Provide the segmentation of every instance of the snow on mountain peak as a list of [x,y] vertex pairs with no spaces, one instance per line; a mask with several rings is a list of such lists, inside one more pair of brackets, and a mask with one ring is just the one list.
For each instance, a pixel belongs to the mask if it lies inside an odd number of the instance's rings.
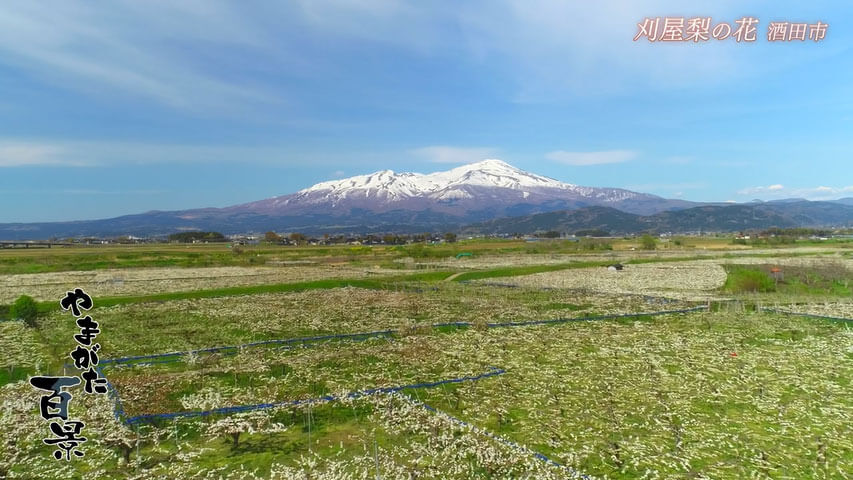
[[523,171],[498,159],[488,159],[475,163],[461,166],[445,172],[438,172],[428,175],[438,183],[448,187],[463,185],[471,185],[491,187],[500,187],[521,190],[526,187],[541,187],[567,189],[573,186],[553,179]]
[[292,194],[251,203],[253,209],[264,212],[305,212],[326,214],[338,211],[406,211],[463,212],[522,205],[611,205],[620,204],[644,195],[616,188],[601,188],[578,186],[524,171],[498,159],[486,159],[478,162],[428,174],[414,173],[398,173],[388,170],[320,183]]
[[428,174],[412,173],[394,173],[391,169],[339,180],[323,182],[298,192],[297,195],[331,197],[343,198],[353,196],[381,196],[400,199],[410,197],[435,195],[441,197],[457,197],[465,194],[458,188],[468,186],[509,188],[515,190],[523,190],[536,187],[543,188],[574,189],[574,185],[563,183],[553,179],[526,172],[497,159],[487,159],[482,161],[454,168],[450,170]]

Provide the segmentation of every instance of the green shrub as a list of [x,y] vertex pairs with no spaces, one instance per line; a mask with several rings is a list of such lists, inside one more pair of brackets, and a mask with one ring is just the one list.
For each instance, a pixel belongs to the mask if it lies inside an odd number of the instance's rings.
[[35,321],[38,312],[36,303],[33,298],[25,295],[22,295],[13,303],[10,309],[10,315],[12,319],[19,319],[24,321],[29,326],[34,328],[36,326]]
[[581,238],[576,244],[576,249],[596,251],[597,250],[612,250],[612,244],[607,241],[602,239],[586,238]]
[[657,245],[657,240],[649,234],[644,234],[640,239],[641,248],[644,250],[655,250]]
[[769,275],[759,270],[751,269],[742,269],[740,268],[729,271],[726,283],[726,290],[737,293],[748,292],[771,292],[776,290],[776,283]]

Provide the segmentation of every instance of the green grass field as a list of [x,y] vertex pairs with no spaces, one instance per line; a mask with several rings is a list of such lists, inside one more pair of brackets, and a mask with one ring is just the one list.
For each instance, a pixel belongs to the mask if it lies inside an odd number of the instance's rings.
[[[17,321],[0,322],[0,346],[6,354],[0,368],[0,426],[14,442],[0,442],[0,478],[96,477],[103,478],[571,478],[574,471],[601,478],[846,478],[853,469],[853,385],[853,335],[850,323],[759,311],[757,305],[853,319],[849,263],[844,250],[723,251],[699,255],[691,248],[650,254],[615,248],[614,258],[627,266],[625,272],[602,272],[611,259],[566,251],[537,253],[518,241],[442,246],[395,274],[411,251],[391,248],[345,253],[347,248],[257,248],[263,264],[301,259],[319,267],[331,263],[389,271],[385,275],[221,287],[95,298],[102,359],[185,351],[299,337],[392,330],[390,335],[260,346],[157,358],[165,363],[105,364],[103,371],[120,396],[124,418],[181,412],[188,418],[148,418],[129,425],[115,419],[112,399],[75,390],[70,414],[85,421],[85,458],[58,463],[42,440],[50,433],[37,412],[39,393],[25,381],[31,374],[76,374],[67,366],[76,326],[56,301],[42,301],[35,330]],[[170,270],[245,261],[219,245],[187,248],[141,246],[0,253],[5,275],[68,269],[151,267],[157,261]],[[488,324],[645,313],[710,305],[713,311],[495,328]],[[678,298],[680,290],[696,292],[689,276],[724,268],[719,284],[701,293],[713,302]],[[452,380],[461,381],[348,399],[348,392]],[[280,405],[241,413],[194,415],[190,412],[267,403]],[[677,274],[668,300],[643,279]],[[453,252],[472,250],[473,258],[456,262]],[[784,281],[769,276],[781,264]],[[495,368],[502,373],[466,381]],[[582,282],[560,283],[569,272]],[[620,282],[617,295],[607,282]]]

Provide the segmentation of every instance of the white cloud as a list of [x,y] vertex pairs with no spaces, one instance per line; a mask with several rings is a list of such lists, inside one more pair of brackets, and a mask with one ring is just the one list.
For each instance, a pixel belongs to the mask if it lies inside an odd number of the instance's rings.
[[773,184],[775,185],[749,187],[737,191],[737,195],[754,197],[760,195],[770,199],[789,198],[804,198],[810,200],[832,200],[849,193],[853,192],[853,185],[849,186],[833,187],[828,186],[806,187],[793,188],[784,186],[780,184]]
[[738,195],[753,195],[766,192],[771,191],[771,187],[759,186],[749,187],[736,191]]
[[[642,18],[674,13],[688,15],[683,2],[663,1],[602,0],[595,2],[571,2],[555,0],[496,0],[455,2],[452,9],[433,2],[398,2],[387,0],[299,0],[292,2],[253,2],[251,6],[218,0],[86,2],[70,0],[61,2],[8,2],[0,12],[0,63],[15,68],[42,81],[94,95],[130,94],[175,108],[191,110],[231,109],[258,104],[299,102],[298,95],[285,91],[278,75],[293,75],[302,80],[339,77],[344,81],[357,72],[346,71],[334,57],[316,44],[346,46],[339,51],[346,55],[363,47],[385,46],[433,61],[446,58],[456,65],[468,64],[506,82],[507,97],[513,101],[553,103],[559,99],[722,84],[832,53],[832,49],[775,49],[772,54],[757,56],[754,48],[737,47],[733,42],[663,44],[631,41]],[[743,15],[742,1],[718,1],[708,13],[722,19]],[[276,82],[263,82],[273,76]]]
[[342,170],[337,170],[331,173],[334,178],[340,178],[345,176],[345,172]]
[[[737,49],[721,43],[697,46],[688,44],[664,45],[631,41],[643,17],[663,15],[683,8],[683,3],[660,1],[603,0],[595,2],[577,2],[538,0],[504,0],[488,2],[488,9],[476,4],[456,9],[466,38],[466,46],[487,61],[497,58],[507,59],[506,76],[515,80],[519,89],[514,99],[522,103],[551,103],[564,97],[619,94],[640,90],[677,88],[730,82],[759,68],[755,61],[745,64],[739,60],[750,55],[743,49]],[[713,10],[717,14],[723,14],[733,2],[718,2]]]
[[47,194],[54,195],[58,194],[63,195],[79,195],[83,196],[102,195],[157,195],[167,193],[170,191],[157,189],[135,189],[113,190],[89,189],[60,189],[38,188],[18,188],[14,189],[0,189],[0,193],[4,194],[25,195],[38,195]]
[[471,148],[467,147],[441,146],[430,146],[411,150],[412,153],[432,163],[471,163],[480,161],[493,156],[497,153],[497,149],[486,147]]
[[[189,164],[201,164],[215,166],[227,165],[234,168],[246,165],[260,165],[278,167],[299,168],[309,163],[314,167],[324,167],[328,173],[342,178],[354,161],[364,165],[372,165],[377,169],[386,168],[392,161],[399,161],[400,150],[350,150],[339,152],[328,152],[320,149],[298,148],[287,145],[270,145],[184,144],[90,140],[71,141],[62,139],[38,138],[0,138],[0,168],[51,166],[76,167],[96,167],[136,165]],[[480,154],[491,154],[495,149],[483,149]],[[486,157],[476,157],[476,161],[482,160]]]
[[75,195],[150,195],[166,193],[164,190],[146,189],[114,190],[84,189],[64,189],[59,191],[53,190],[47,192]]
[[[579,95],[623,93],[647,88],[662,89],[700,84],[720,84],[750,73],[758,62],[743,63],[738,60],[749,55],[746,49],[737,49],[723,43],[663,45],[632,41],[639,21],[648,16],[665,15],[684,6],[674,1],[601,0],[596,2],[573,2],[549,0],[492,0],[454,3],[454,8],[431,8],[430,2],[405,2],[342,0],[301,0],[303,16],[310,25],[328,35],[393,45],[427,55],[448,52],[458,58],[460,51],[473,63],[499,67],[503,77],[516,85],[512,100],[523,103],[534,102],[553,103],[557,99]],[[741,6],[733,1],[715,3],[714,13],[720,15]]]
[[648,191],[663,190],[667,191],[694,190],[707,188],[708,184],[701,182],[684,182],[680,183],[654,183],[636,184],[628,185],[624,187],[629,190],[646,192]]
[[591,152],[572,152],[559,150],[547,153],[544,158],[563,164],[575,166],[586,166],[627,162],[635,158],[638,154],[634,151],[622,150],[618,150]]
[[93,141],[63,141],[45,140],[23,141],[12,139],[0,139],[0,168],[31,167],[43,166],[86,167],[178,163],[263,163],[274,164],[281,159],[283,152],[275,147],[249,147],[222,145],[185,145],[125,142]]
[[275,102],[281,100],[253,85],[248,85],[238,80],[239,76],[218,75],[209,69],[201,68],[201,57],[230,48],[263,48],[264,38],[257,26],[245,21],[243,10],[228,3],[191,1],[183,2],[114,2],[98,5],[87,2],[68,1],[51,5],[32,2],[16,3],[0,10],[0,63],[20,70],[42,81],[93,95],[129,94],[172,107],[189,110],[236,109],[248,103]]
[[63,161],[64,152],[62,148],[55,145],[31,143],[0,143],[0,168],[5,167],[19,167],[49,165],[62,165],[85,166],[85,163],[79,162],[71,162]]

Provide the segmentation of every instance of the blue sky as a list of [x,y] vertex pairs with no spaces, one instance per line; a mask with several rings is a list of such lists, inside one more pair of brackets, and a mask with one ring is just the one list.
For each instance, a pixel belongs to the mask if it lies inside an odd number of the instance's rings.
[[[227,2],[203,1],[15,2],[0,6],[0,222],[94,219],[146,211],[225,206],[292,192],[321,181],[380,170],[431,172],[486,158],[498,158],[523,169],[580,185],[621,187],[677,199],[716,201],[802,197],[817,199],[853,197],[853,43],[851,2],[716,1],[712,2],[495,0],[459,2],[395,2],[383,0],[320,0]],[[671,44],[632,40],[643,17],[711,16],[714,24],[751,16],[759,18],[756,43],[716,42]],[[769,21],[818,22],[830,24],[823,42],[767,42]]]

